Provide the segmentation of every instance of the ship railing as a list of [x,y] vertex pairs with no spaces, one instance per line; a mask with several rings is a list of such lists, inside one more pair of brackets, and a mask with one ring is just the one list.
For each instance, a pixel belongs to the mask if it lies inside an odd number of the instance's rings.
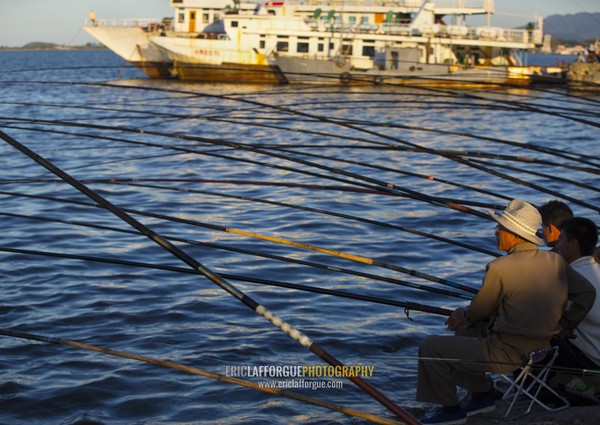
[[528,30],[510,29],[490,27],[479,27],[475,28],[464,26],[451,26],[439,25],[416,28],[410,26],[393,23],[374,24],[364,23],[351,24],[347,23],[336,22],[325,24],[308,18],[305,22],[314,30],[322,31],[353,33],[371,33],[404,36],[437,37],[448,38],[454,40],[472,40],[506,42],[521,44],[541,44],[543,35],[541,30]]
[[[365,7],[383,6],[388,7],[403,7],[418,10],[423,6],[424,0],[286,0],[286,5],[303,6],[328,7],[348,7],[352,6]],[[493,0],[438,0],[433,2],[436,9],[475,10],[489,10],[493,12]]]
[[151,28],[155,26],[159,26],[164,24],[163,19],[155,18],[144,18],[140,19],[87,19],[85,25],[91,27],[98,27],[117,28],[121,27],[128,28],[132,27],[147,28]]

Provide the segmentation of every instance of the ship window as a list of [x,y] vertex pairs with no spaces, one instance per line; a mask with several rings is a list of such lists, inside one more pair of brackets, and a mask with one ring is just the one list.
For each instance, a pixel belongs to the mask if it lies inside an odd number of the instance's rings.
[[297,43],[297,52],[300,53],[308,53],[309,49],[309,43],[303,42],[299,42],[301,43]]
[[260,49],[264,49],[266,45],[265,40],[260,40],[259,47]]
[[363,56],[366,56],[372,58],[375,56],[375,47],[373,46],[363,46],[362,53]]
[[279,41],[278,43],[277,41],[277,46],[276,50],[280,52],[287,52],[289,48],[289,43],[287,42]]
[[236,28],[238,27],[238,21],[231,21],[231,27]]
[[208,13],[204,13],[202,19],[203,23],[209,23],[209,15]]
[[319,43],[318,46],[318,52],[323,52],[324,50],[324,45],[323,43]]
[[182,23],[185,22],[185,14],[183,13],[179,13],[178,16],[178,23]]
[[342,45],[342,49],[341,54],[344,55],[352,55],[353,49],[352,50],[352,45]]

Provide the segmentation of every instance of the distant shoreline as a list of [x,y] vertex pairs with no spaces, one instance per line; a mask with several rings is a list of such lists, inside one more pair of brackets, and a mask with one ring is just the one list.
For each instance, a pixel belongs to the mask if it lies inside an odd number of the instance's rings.
[[108,50],[104,45],[88,44],[84,45],[72,46],[58,45],[46,43],[30,43],[26,45],[18,47],[12,47],[0,46],[0,51],[34,51],[38,50],[42,51],[53,50],[59,51],[82,50]]

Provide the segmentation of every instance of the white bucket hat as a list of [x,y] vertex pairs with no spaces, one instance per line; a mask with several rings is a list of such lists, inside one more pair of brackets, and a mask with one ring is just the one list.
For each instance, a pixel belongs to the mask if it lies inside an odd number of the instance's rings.
[[504,210],[501,215],[496,214],[493,210],[487,210],[493,219],[508,230],[529,241],[537,245],[543,245],[544,241],[535,234],[542,221],[541,216],[537,209],[530,204],[518,199],[514,199],[510,203]]

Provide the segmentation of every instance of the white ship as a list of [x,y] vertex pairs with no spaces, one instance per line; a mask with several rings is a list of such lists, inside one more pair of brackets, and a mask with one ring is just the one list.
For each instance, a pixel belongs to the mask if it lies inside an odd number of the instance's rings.
[[[407,81],[414,83],[426,78],[428,82],[468,82],[487,81],[528,83],[533,75],[545,73],[543,69],[526,66],[526,54],[543,44],[542,20],[532,22],[527,29],[506,29],[491,26],[491,16],[494,12],[494,0],[441,0],[434,2],[427,0],[296,0],[259,2],[236,0],[170,0],[175,12],[172,22],[156,20],[149,25],[124,28],[102,21],[86,26],[86,30],[95,36],[108,47],[152,76],[174,75],[181,79],[220,82],[270,83],[275,82],[308,83],[373,83]],[[474,15],[487,15],[487,25],[479,27],[467,26],[467,18]]]
[[172,62],[167,52],[150,42],[150,36],[160,33],[172,27],[172,18],[160,19],[97,19],[93,10],[83,29],[108,48],[144,72],[150,77],[159,78],[174,77]]

